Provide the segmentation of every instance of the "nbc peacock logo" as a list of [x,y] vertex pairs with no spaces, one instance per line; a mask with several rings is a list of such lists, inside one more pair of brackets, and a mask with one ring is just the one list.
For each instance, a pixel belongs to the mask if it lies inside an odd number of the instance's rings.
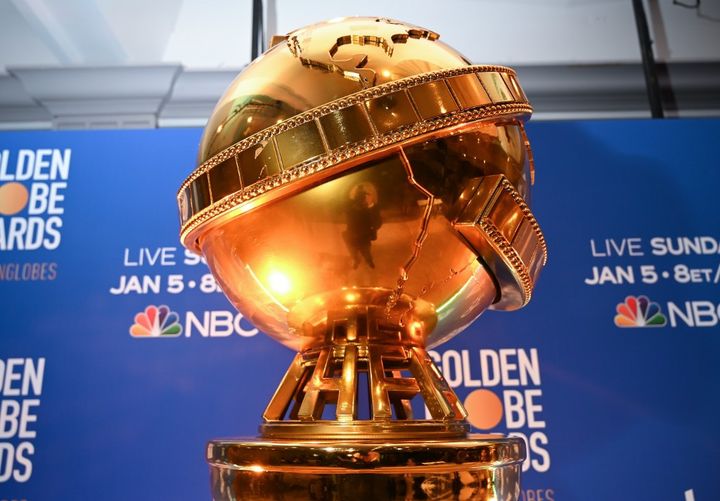
[[647,296],[627,296],[624,302],[620,303],[616,306],[616,310],[617,314],[614,319],[615,326],[623,328],[654,327],[663,327],[667,324],[667,320],[658,303],[650,301]]
[[134,320],[134,324],[130,327],[129,331],[132,337],[141,338],[172,338],[180,336],[182,332],[182,327],[179,321],[179,317],[177,313],[170,310],[168,306],[163,305],[159,306],[149,305],[142,311],[136,314]]

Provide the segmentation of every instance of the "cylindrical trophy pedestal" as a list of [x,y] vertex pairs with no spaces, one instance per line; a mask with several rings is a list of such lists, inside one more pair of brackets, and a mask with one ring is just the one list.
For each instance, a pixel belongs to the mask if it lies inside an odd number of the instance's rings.
[[320,501],[361,500],[406,500],[437,499],[448,500],[509,501],[519,499],[521,462],[525,459],[525,447],[522,439],[495,435],[470,435],[468,439],[448,441],[399,440],[395,442],[375,439],[354,442],[271,440],[260,439],[214,440],[207,445],[207,457],[211,473],[211,488],[214,500],[280,500],[287,501],[316,500]]

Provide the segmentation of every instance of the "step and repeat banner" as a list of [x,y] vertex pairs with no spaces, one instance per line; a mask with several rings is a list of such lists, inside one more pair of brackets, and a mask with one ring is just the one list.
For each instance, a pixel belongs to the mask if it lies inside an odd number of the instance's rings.
[[[0,500],[102,499],[106,500],[209,499],[209,480],[204,458],[205,442],[214,437],[254,435],[263,409],[294,354],[260,333],[230,307],[203,262],[179,246],[175,190],[193,167],[200,129],[165,130],[0,133]],[[437,363],[468,408],[475,432],[494,430],[525,437],[529,455],[524,467],[522,501],[608,500],[720,500],[720,176],[718,120],[639,121],[530,123],[537,170],[532,206],[549,242],[549,261],[529,306],[515,313],[486,312],[472,327],[432,353]]]

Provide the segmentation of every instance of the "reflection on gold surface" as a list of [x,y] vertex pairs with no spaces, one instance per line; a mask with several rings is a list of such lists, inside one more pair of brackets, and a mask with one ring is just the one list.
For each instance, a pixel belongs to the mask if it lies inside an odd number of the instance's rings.
[[[439,323],[434,333],[422,333],[428,346],[460,331],[487,307],[487,291],[478,289],[479,284],[488,283],[487,268],[477,261],[478,255],[454,226],[467,197],[483,177],[502,174],[520,194],[529,192],[527,160],[517,122],[504,125],[481,124],[437,140],[416,143],[387,153],[385,157],[359,166],[316,186],[226,221],[201,238],[202,249],[223,288],[234,303],[258,327],[294,349],[302,350],[313,343],[307,339],[300,341],[293,334],[301,328],[288,322],[293,309],[327,295],[355,289],[372,289],[386,306],[404,295],[415,301],[427,303],[439,313]],[[521,211],[514,212],[514,200],[500,199],[496,225],[510,228],[524,217]],[[493,286],[490,301],[494,301],[497,294]]]
[[521,462],[525,455],[524,442],[517,438],[499,439],[497,435],[472,435],[467,440],[442,442],[418,440],[352,443],[333,442],[332,446],[288,440],[283,443],[268,441],[212,441],[208,448],[207,457],[211,465],[213,499],[248,500],[363,500],[367,499],[394,500],[510,501],[519,499]]
[[[203,250],[223,287],[240,310],[257,326],[295,349],[304,349],[287,334],[300,328],[289,324],[287,316],[297,307],[314,298],[349,290],[369,289],[376,290],[386,304],[399,282],[404,285],[399,292],[440,307],[483,268],[467,267],[477,258],[458,236],[443,213],[448,207],[442,204],[434,205],[431,197],[410,182],[400,156],[393,155],[363,168],[225,223],[218,232],[210,232],[202,242]],[[258,278],[260,287],[237,287],[232,284],[250,283],[245,275],[249,269]],[[481,312],[477,312],[464,314],[468,321]],[[263,223],[274,220],[273,226]]]
[[337,36],[337,24],[330,23],[313,25],[291,33],[285,42],[273,47],[247,67],[219,101],[208,124],[201,145],[198,159],[200,163],[230,144],[289,117],[366,88],[410,76],[444,68],[458,67],[466,64],[462,56],[437,39],[437,35],[422,28],[410,26],[403,23],[389,23],[381,19],[377,20],[358,20],[353,34]]

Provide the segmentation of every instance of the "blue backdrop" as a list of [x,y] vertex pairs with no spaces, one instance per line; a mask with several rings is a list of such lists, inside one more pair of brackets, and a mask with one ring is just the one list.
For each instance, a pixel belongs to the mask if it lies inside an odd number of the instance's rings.
[[[174,191],[193,167],[200,129],[129,131],[26,132],[0,134],[0,468],[0,500],[11,499],[208,499],[209,492],[203,445],[212,437],[255,434],[260,413],[294,354],[252,329],[215,288],[205,265],[186,255],[179,243]],[[720,500],[720,323],[720,213],[719,120],[530,123],[529,130],[537,167],[532,206],[549,242],[549,259],[529,307],[514,313],[487,312],[467,331],[436,350],[435,357],[462,400],[489,403],[490,412],[474,409],[470,419],[477,426],[526,436],[530,454],[523,480],[523,501],[615,499]],[[130,335],[137,314],[160,304],[175,312],[182,331],[150,339]]]

